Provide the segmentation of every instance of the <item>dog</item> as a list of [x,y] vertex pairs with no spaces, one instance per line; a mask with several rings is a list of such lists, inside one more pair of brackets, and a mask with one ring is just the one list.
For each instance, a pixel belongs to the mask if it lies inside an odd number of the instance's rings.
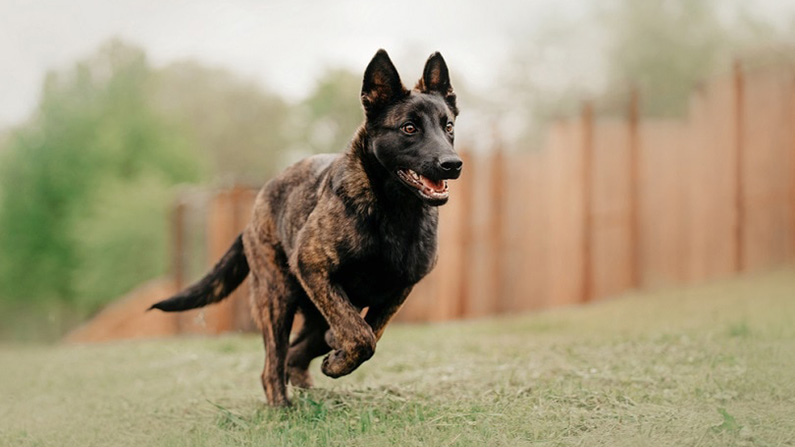
[[[197,308],[225,299],[250,273],[252,314],[263,334],[266,356],[261,381],[270,406],[290,406],[286,385],[312,387],[312,379],[307,369],[314,358],[327,354],[322,362],[322,372],[333,379],[349,374],[372,356],[388,322],[400,308],[415,284],[431,271],[437,260],[438,206],[445,204],[449,196],[448,181],[460,177],[463,162],[454,149],[455,120],[459,112],[446,63],[438,51],[430,56],[415,87],[410,90],[403,86],[396,68],[385,51],[380,49],[368,64],[363,77],[361,97],[365,117],[345,153],[314,155],[294,164],[266,184],[257,195],[251,221],[222,258],[206,276],[177,295],[149,307],[169,312]],[[303,313],[303,325],[293,339],[289,340],[295,312]]]

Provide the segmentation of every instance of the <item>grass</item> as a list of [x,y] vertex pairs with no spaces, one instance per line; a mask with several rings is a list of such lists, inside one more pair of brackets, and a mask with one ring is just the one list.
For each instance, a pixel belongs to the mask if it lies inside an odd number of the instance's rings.
[[795,271],[789,270],[689,288],[631,295],[582,307],[500,319],[430,325],[408,325],[389,327],[375,357],[350,376],[335,381],[320,375],[315,364],[316,390],[292,391],[295,407],[287,412],[267,409],[258,379],[263,359],[259,337],[246,335],[113,343],[89,346],[3,346],[0,350],[0,445],[46,446],[224,446],[228,445],[397,446],[567,446],[778,446],[795,444]]

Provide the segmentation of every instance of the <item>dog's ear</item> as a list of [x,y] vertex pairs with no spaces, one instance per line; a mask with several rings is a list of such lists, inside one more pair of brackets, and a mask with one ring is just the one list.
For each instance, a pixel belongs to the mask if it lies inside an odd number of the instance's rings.
[[425,66],[422,77],[418,82],[415,88],[423,93],[433,94],[437,94],[443,97],[455,115],[458,115],[458,110],[456,104],[456,96],[450,82],[448,69],[445,61],[439,52],[435,52],[428,59]]
[[370,115],[376,113],[389,103],[409,93],[403,85],[396,69],[385,50],[380,48],[368,65],[365,71],[361,94],[361,102],[367,114]]

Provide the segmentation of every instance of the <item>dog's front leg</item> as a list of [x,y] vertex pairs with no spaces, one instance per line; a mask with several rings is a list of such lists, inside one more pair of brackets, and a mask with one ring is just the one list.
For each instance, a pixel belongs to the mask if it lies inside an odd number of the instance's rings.
[[392,318],[402,306],[413,287],[408,287],[395,294],[395,296],[378,306],[372,306],[366,311],[365,320],[370,326],[376,336],[376,340],[380,340],[386,326]]
[[331,281],[330,274],[334,267],[333,260],[323,254],[323,250],[313,250],[310,246],[298,250],[295,273],[311,300],[329,324],[330,329],[334,334],[332,347],[334,350],[324,358],[321,369],[325,375],[335,378],[349,374],[375,353],[376,338],[370,326],[351,303],[343,289]]
[[[402,290],[390,299],[385,301],[384,304],[369,307],[365,316],[365,321],[371,328],[376,338],[376,342],[379,341],[383,334],[386,326],[392,318],[402,306],[413,287],[409,287]],[[326,344],[333,347],[338,344],[335,336],[330,328],[325,334],[325,338]]]

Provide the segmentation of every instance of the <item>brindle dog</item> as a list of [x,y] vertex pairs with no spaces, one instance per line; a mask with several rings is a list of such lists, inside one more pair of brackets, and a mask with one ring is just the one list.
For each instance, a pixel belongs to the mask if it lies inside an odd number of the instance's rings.
[[[449,194],[447,180],[460,177],[462,162],[454,150],[454,124],[458,111],[446,64],[439,52],[429,56],[421,78],[412,91],[405,88],[385,50],[378,51],[365,70],[361,97],[366,117],[345,153],[312,156],[292,166],[264,186],[256,199],[251,222],[209,274],[176,296],[151,306],[164,311],[178,311],[195,308],[222,300],[238,286],[251,271],[252,312],[263,334],[266,354],[262,383],[271,406],[289,406],[285,382],[301,387],[311,387],[312,380],[307,369],[314,358],[332,351],[323,359],[322,372],[333,379],[350,373],[372,356],[385,327],[403,303],[413,286],[433,268],[437,255],[438,206],[447,202]],[[303,314],[304,325],[292,340],[288,339],[296,310]]]

